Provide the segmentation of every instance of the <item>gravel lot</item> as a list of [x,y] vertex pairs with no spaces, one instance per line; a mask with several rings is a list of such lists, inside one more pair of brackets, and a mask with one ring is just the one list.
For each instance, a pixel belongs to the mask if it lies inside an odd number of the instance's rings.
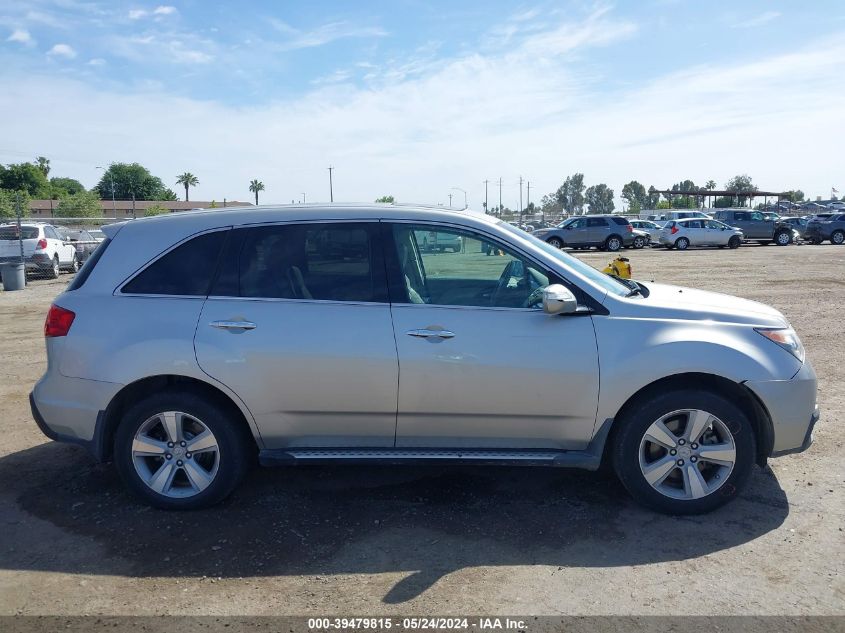
[[[822,415],[814,445],[807,453],[773,460],[765,472],[757,469],[742,499],[704,518],[670,518],[637,508],[613,479],[601,474],[549,469],[457,467],[313,467],[255,471],[231,500],[214,510],[179,514],[159,512],[135,503],[125,494],[111,465],[94,465],[83,450],[46,441],[30,418],[27,394],[46,366],[41,327],[48,305],[68,280],[35,282],[23,292],[0,293],[0,426],[0,614],[281,614],[313,615],[438,614],[845,614],[845,474],[842,433],[845,390],[843,315],[845,304],[845,246],[747,247],[732,251],[628,251],[637,278],[721,291],[772,304],[785,313],[796,327],[819,374]],[[612,257],[607,252],[577,255],[600,268]]]

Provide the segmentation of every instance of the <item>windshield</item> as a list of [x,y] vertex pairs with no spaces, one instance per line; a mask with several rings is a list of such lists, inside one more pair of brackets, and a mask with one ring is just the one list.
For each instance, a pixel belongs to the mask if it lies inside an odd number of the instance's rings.
[[557,228],[563,228],[577,219],[575,218],[569,218],[557,225]]
[[503,222],[499,222],[499,226],[528,240],[535,246],[553,257],[614,295],[622,297],[628,296],[634,284],[630,285],[614,277],[604,274],[573,256],[532,235],[517,231],[511,226]]

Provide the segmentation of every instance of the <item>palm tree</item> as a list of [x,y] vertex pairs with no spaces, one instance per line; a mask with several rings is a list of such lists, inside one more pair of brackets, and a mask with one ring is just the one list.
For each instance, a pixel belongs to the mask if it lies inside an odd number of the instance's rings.
[[190,172],[186,172],[177,177],[176,184],[183,185],[185,189],[185,200],[189,202],[189,187],[196,186],[199,184],[198,178]]
[[[708,180],[705,186],[708,191],[712,191],[717,186],[715,181],[711,179],[712,180]],[[712,200],[709,195],[708,198],[709,205],[712,209]]]
[[249,190],[255,194],[255,204],[258,205],[258,195],[260,191],[264,191],[265,188],[263,183],[256,179],[250,181]]

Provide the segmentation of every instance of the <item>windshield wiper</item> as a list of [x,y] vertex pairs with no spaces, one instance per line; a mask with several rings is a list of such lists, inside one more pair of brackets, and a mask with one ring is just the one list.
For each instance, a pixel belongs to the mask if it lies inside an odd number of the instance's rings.
[[631,280],[628,283],[634,284],[630,291],[625,297],[632,297],[638,295],[645,297],[649,295],[648,289],[643,285],[637,282]]

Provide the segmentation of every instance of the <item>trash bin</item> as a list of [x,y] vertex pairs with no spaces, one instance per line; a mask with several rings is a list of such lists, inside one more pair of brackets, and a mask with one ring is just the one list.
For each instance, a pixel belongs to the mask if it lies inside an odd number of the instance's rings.
[[26,279],[25,278],[25,264],[21,263],[7,263],[0,266],[0,273],[5,291],[20,290],[25,288]]

